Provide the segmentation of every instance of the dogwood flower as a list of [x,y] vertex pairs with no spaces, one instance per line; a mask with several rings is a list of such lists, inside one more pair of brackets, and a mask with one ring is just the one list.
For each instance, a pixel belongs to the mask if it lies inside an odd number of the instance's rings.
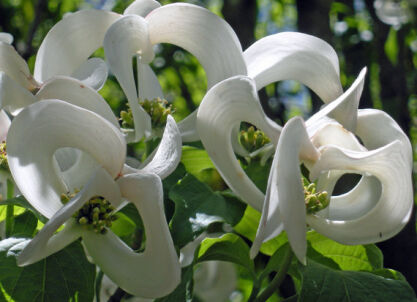
[[[181,138],[175,122],[170,116],[159,148],[152,159],[144,169],[126,171],[125,161],[126,145],[124,137],[118,128],[99,115],[89,110],[58,100],[42,100],[25,108],[12,122],[7,139],[9,167],[18,187],[32,206],[49,219],[45,225],[33,239],[21,245],[22,251],[17,258],[18,265],[29,265],[54,253],[78,238],[82,237],[84,246],[93,260],[112,280],[129,293],[148,298],[155,298],[168,294],[180,283],[180,266],[164,215],[161,177],[165,177],[179,162],[181,151]],[[147,240],[145,252],[136,254],[111,231],[107,227],[111,224],[113,213],[112,209],[121,205],[122,198],[135,204],[143,220]],[[54,154],[58,149],[67,147],[79,149],[86,153],[94,164],[74,175],[75,181],[63,176],[54,159]],[[62,193],[76,195],[64,204],[61,203]],[[65,228],[54,234],[63,223]],[[81,187],[74,187],[74,183],[81,184]],[[31,149],[24,147],[28,144],[32,145]]]
[[[198,115],[198,130],[204,145],[216,166],[234,192],[251,205],[262,209],[262,215],[257,235],[251,250],[251,257],[255,256],[262,242],[272,238],[285,229],[294,252],[300,260],[305,263],[306,243],[306,224],[330,238],[344,244],[364,244],[381,241],[391,237],[398,233],[409,219],[412,206],[411,165],[411,146],[407,137],[390,117],[382,111],[357,109],[364,82],[365,70],[364,69],[349,89],[342,95],[315,114],[304,124],[300,118],[291,119],[282,130],[265,116],[260,105],[253,80],[246,77],[237,77],[226,80],[212,88],[205,97],[200,107]],[[231,135],[233,125],[241,121],[250,122],[264,131],[275,145],[276,149],[265,195],[254,185],[241,168],[232,150]],[[331,197],[328,209],[318,213],[306,214],[305,194],[301,179],[300,165],[302,162],[310,171],[310,180],[318,179],[318,190],[327,191],[330,196],[337,181],[344,173],[361,173],[362,178],[358,185],[344,195]],[[365,145],[360,144],[353,134],[358,135]],[[341,107],[347,113],[340,118]]]
[[[99,90],[107,79],[107,67],[104,61],[98,58],[87,59],[95,50],[101,46],[105,31],[118,15],[112,13],[102,14],[92,10],[75,13],[57,23],[48,33],[41,45],[36,57],[34,76],[30,73],[27,63],[17,52],[11,44],[13,37],[0,39],[0,106],[15,115],[24,107],[36,101],[32,96],[48,81],[51,86],[57,75],[68,79],[75,78],[79,80],[81,84]],[[73,45],[77,45],[76,52]]]
[[[188,51],[196,57],[206,72],[208,89],[216,83],[234,75],[247,74],[240,44],[234,32],[226,22],[208,10],[191,4],[179,3],[161,6],[155,1],[148,0],[140,3],[148,3],[151,10],[142,15],[136,14],[125,15],[114,23],[108,30],[104,39],[104,50],[111,70],[115,75],[126,95],[133,115],[135,131],[128,140],[137,141],[143,137],[151,135],[151,118],[138,103],[138,98],[152,100],[156,98],[163,98],[163,93],[156,76],[148,64],[153,60],[154,54],[152,46],[159,43],[168,43],[176,45]],[[184,141],[190,141],[198,139],[195,127],[196,111],[178,124]],[[132,65],[132,56],[137,58],[138,80],[135,84]]]

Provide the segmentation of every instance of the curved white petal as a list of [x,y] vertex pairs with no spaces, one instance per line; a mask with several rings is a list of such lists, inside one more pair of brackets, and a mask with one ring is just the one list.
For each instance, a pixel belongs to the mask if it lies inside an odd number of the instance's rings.
[[182,137],[182,141],[185,142],[191,142],[196,141],[200,139],[196,128],[197,110],[196,110],[190,114],[185,118],[178,123],[178,126]]
[[315,114],[307,120],[306,124],[309,129],[309,133],[313,128],[321,126],[321,119],[326,116],[333,118],[341,124],[349,131],[355,131],[356,127],[359,103],[365,81],[365,77],[367,69],[363,68],[358,76],[354,82],[349,88],[348,90],[335,100],[329,104],[328,104]]
[[137,64],[138,82],[138,95],[140,100],[144,100],[146,99],[151,100],[157,98],[164,98],[163,92],[158,80],[155,74],[151,68],[148,64],[142,64],[138,58]]
[[56,75],[70,75],[82,65],[95,50],[102,46],[104,36],[110,25],[120,18],[119,14],[102,10],[84,10],[72,14],[63,19],[59,22],[48,32],[39,49],[36,57],[34,75],[38,81],[43,82]]
[[64,184],[57,174],[59,168],[53,158],[55,151],[60,148],[67,147],[77,148],[91,155],[97,163],[101,165],[112,177],[116,177],[122,169],[125,159],[126,148],[125,141],[120,131],[98,115],[90,111],[59,100],[43,100],[25,108],[14,120],[9,130],[7,141],[7,146],[9,167],[19,189],[29,202],[41,213],[48,218],[61,208],[60,195],[66,191]]
[[359,182],[353,189],[346,193],[341,195],[331,197],[331,201],[327,213],[325,217],[330,218],[333,220],[353,220],[360,217],[365,213],[373,208],[377,204],[382,192],[381,184],[377,178],[373,176],[366,176],[364,175]]
[[8,131],[11,123],[10,119],[4,110],[0,110],[0,142],[5,141],[7,136]]
[[12,44],[14,39],[12,35],[8,33],[4,32],[0,32],[0,42],[3,42],[7,44]]
[[91,156],[84,152],[77,149],[70,148],[79,152],[77,159],[73,165],[68,169],[59,173],[68,191],[73,191],[76,189],[78,190],[83,187],[86,182],[91,176],[91,172],[95,170],[101,165],[95,161]]
[[16,115],[25,107],[35,102],[36,98],[26,89],[13,80],[4,72],[0,71],[0,108],[3,108],[10,112],[12,115]]
[[377,242],[390,238],[399,232],[407,222],[411,214],[413,203],[413,198],[410,163],[403,150],[406,146],[401,142],[397,140],[388,145],[372,151],[364,152],[356,152],[332,146],[326,147],[321,151],[322,155],[311,172],[311,177],[316,178],[320,172],[325,172],[329,170],[343,170],[347,173],[357,172],[362,173],[369,173],[378,179],[382,187],[381,194],[374,194],[369,197],[380,197],[372,209],[365,207],[363,212],[358,214],[358,218],[351,220],[333,220],[331,216],[327,219],[311,215],[307,219],[309,225],[327,237],[344,244],[365,244]]
[[296,80],[312,89],[326,104],[338,98],[343,92],[339,77],[339,63],[337,55],[334,49],[325,41],[310,35],[293,32],[283,32],[260,39],[252,45],[244,52],[244,56],[248,69],[248,75],[254,79],[258,90],[271,83],[283,80]]
[[307,130],[312,142],[316,148],[327,145],[333,145],[355,151],[367,151],[366,147],[363,147],[354,134],[346,130],[342,125],[338,123],[334,120],[326,117],[322,117],[321,121],[325,121],[321,125],[321,127],[313,126],[315,131],[313,134],[308,127]]
[[170,43],[181,47],[188,51],[196,57],[203,67],[206,73],[208,88],[223,80],[236,75],[246,75],[246,66],[244,61],[240,43],[232,28],[222,19],[208,10],[198,6],[184,3],[177,3],[163,6],[152,11],[146,18],[149,25],[149,30],[150,40],[152,44],[165,43]]
[[122,195],[136,206],[143,220],[146,237],[146,247],[144,252],[139,254],[135,252],[118,238],[114,233],[110,232],[102,236],[90,231],[85,233],[83,237],[85,246],[96,264],[101,268],[106,275],[128,293],[147,298],[156,298],[166,295],[175,289],[181,279],[180,265],[164,214],[162,182],[158,176],[151,174],[132,174],[121,177],[118,181]]
[[124,15],[133,14],[138,15],[144,17],[148,14],[153,10],[161,6],[160,3],[154,0],[136,0],[127,7],[124,12]]
[[81,151],[77,149],[73,148],[62,148],[55,151],[55,159],[57,160],[59,167],[61,171],[65,171],[69,169],[76,163],[79,158]]
[[146,173],[153,173],[158,175],[162,180],[168,176],[175,170],[179,163],[181,158],[182,148],[182,142],[180,133],[175,121],[172,116],[168,115],[167,117],[167,121],[163,136],[155,154],[150,162],[144,167],[141,170]]
[[194,255],[197,248],[204,239],[208,237],[208,236],[207,232],[204,232],[201,234],[195,239],[184,246],[180,251],[180,259],[181,267],[186,267],[192,264],[192,263],[194,259]]
[[107,79],[108,75],[108,69],[106,63],[102,59],[98,58],[90,58],[81,65],[78,69],[73,72],[72,77],[81,80],[85,85],[90,87],[96,90],[100,90],[104,85]]
[[89,110],[96,113],[111,123],[115,127],[119,128],[118,120],[110,107],[103,97],[92,88],[85,85],[85,83],[73,78],[61,76],[57,76],[45,83],[36,95],[37,100],[52,99],[58,99]]
[[236,289],[238,282],[238,278],[236,268],[233,263],[221,261],[209,261],[198,264],[194,275],[194,292],[202,302],[210,302],[214,301],[219,302],[225,302],[230,301],[230,296]]
[[275,233],[275,228],[281,228],[280,224],[271,226],[270,221],[282,221],[283,226],[288,236],[289,242],[295,254],[300,261],[305,264],[307,244],[306,241],[306,212],[305,205],[304,190],[301,179],[300,162],[300,157],[305,160],[314,161],[319,157],[319,153],[309,139],[303,120],[296,116],[287,122],[282,131],[281,135],[271,168],[271,174],[268,181],[268,187],[270,191],[266,198],[258,230],[254,245],[259,247],[258,240],[263,241],[264,238],[270,238],[271,233]]
[[148,27],[147,23],[142,17],[135,15],[128,15],[115,22],[109,29],[105,36],[103,45],[108,62],[111,70],[114,74],[126,95],[133,115],[135,131],[135,136],[134,140],[139,141],[144,135],[148,136],[151,132],[151,121],[150,117],[139,104],[137,90],[133,74],[132,61],[132,57],[140,54],[142,63],[149,63],[153,58],[153,50],[149,40]]
[[207,152],[218,170],[230,188],[243,200],[259,211],[261,211],[264,198],[264,194],[258,189],[244,172],[234,154],[231,141],[231,135],[233,127],[240,122],[245,121],[250,123],[263,130],[276,146],[281,128],[268,118],[266,116],[262,109],[253,80],[247,77],[237,76],[224,81],[216,85],[208,91],[200,105],[197,116],[197,129],[202,142]]
[[23,87],[29,90],[32,90],[38,87],[38,83],[34,80],[30,72],[27,64],[23,58],[17,53],[13,46],[5,43],[0,43],[0,71],[4,72],[8,76],[13,80]]
[[402,150],[406,159],[408,160],[411,167],[413,160],[411,143],[407,136],[393,118],[383,111],[375,109],[360,109],[358,112],[358,121],[356,133],[361,139],[366,147],[372,150],[383,146],[390,143],[395,140],[399,140],[403,145]]
[[[58,251],[82,235],[84,231],[71,217],[77,211],[90,199],[95,196],[102,196],[111,202],[116,204],[120,203],[121,197],[119,188],[110,175],[103,169],[99,167],[81,191],[71,200],[59,210],[54,215],[39,232],[29,243],[16,259],[19,266],[23,266],[31,264],[40,260]],[[54,235],[54,232],[68,220],[63,230]]]

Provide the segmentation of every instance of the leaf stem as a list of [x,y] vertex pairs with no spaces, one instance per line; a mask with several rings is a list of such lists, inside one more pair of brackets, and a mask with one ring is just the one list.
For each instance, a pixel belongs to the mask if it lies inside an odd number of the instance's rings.
[[[6,238],[10,237],[12,233],[14,221],[14,205],[7,205],[6,210],[5,230],[5,232]],[[14,186],[13,182],[9,179],[7,179],[7,199],[9,199],[13,198],[14,192]]]
[[293,253],[290,246],[288,246],[285,253],[281,268],[270,283],[266,288],[254,301],[255,302],[264,302],[268,300],[268,298],[272,296],[279,288],[285,277],[290,266],[293,254]]
[[255,280],[253,284],[253,286],[251,294],[249,298],[248,297],[248,302],[254,302],[258,293],[259,293],[260,287],[260,282],[259,280]]

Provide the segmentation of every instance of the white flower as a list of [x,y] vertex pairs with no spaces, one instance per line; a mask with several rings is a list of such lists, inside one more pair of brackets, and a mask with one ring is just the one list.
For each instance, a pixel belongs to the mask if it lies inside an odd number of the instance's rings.
[[[252,256],[256,255],[262,241],[272,238],[285,229],[294,252],[301,261],[305,263],[306,241],[306,223],[314,229],[332,239],[345,244],[363,244],[385,240],[393,236],[401,230],[409,218],[412,206],[411,163],[411,146],[407,137],[388,115],[378,110],[356,110],[363,87],[365,71],[364,69],[349,89],[342,95],[315,114],[304,124],[300,118],[295,118],[289,121],[282,130],[265,116],[260,105],[252,78],[236,77],[220,83],[208,92],[200,107],[198,115],[198,130],[204,144],[215,165],[234,192],[257,209],[264,208],[257,236],[251,251]],[[242,121],[250,122],[260,128],[269,136],[276,147],[276,151],[270,173],[266,195],[257,189],[241,168],[232,150],[231,135],[233,126]],[[319,214],[306,215],[306,208],[300,170],[300,159],[310,171],[311,180],[318,178],[318,188],[327,190],[330,195],[337,180],[345,173],[358,173],[364,176],[359,184],[345,195],[331,198],[329,209]],[[348,129],[359,136],[363,142],[363,147]]]
[[[12,122],[7,139],[9,164],[12,175],[22,193],[35,209],[50,219],[34,238],[24,248],[17,259],[19,265],[28,265],[56,252],[81,236],[84,245],[92,259],[112,280],[129,293],[143,297],[154,298],[166,295],[174,289],[180,281],[180,266],[164,214],[161,177],[165,177],[178,164],[181,153],[181,137],[174,121],[170,116],[158,152],[143,170],[130,170],[128,175],[124,170],[126,147],[125,140],[119,129],[103,118],[92,111],[58,100],[43,100],[26,107]],[[109,230],[100,235],[90,229],[86,229],[73,216],[88,200],[99,197],[108,200],[116,209],[121,203],[123,198],[136,206],[143,220],[147,240],[145,252],[139,254],[133,251]],[[54,155],[57,150],[66,147],[75,148],[83,151],[94,164],[88,165],[71,179],[63,176],[54,159]],[[81,190],[65,206],[61,202],[61,193],[75,192],[74,182],[82,185]],[[66,226],[59,232],[54,234],[62,224]]]
[[[167,43],[174,44],[188,51],[196,57],[206,72],[208,89],[220,81],[232,76],[247,73],[240,44],[234,32],[226,22],[206,9],[198,6],[182,3],[171,4],[160,7],[159,2],[148,0],[137,4],[138,8],[144,3],[148,3],[149,10],[145,10],[143,14],[139,14],[128,8],[125,12],[125,16],[120,19],[110,27],[104,39],[104,50],[111,70],[117,78],[127,97],[133,115],[135,131],[128,140],[136,141],[151,134],[151,121],[149,116],[138,103],[138,98],[151,100],[158,97],[163,98],[163,94],[157,78],[148,64],[154,59],[153,45],[160,43]],[[190,141],[199,139],[195,127],[196,111],[178,124],[184,141]],[[132,62],[134,55],[137,59],[138,83],[134,81]]]

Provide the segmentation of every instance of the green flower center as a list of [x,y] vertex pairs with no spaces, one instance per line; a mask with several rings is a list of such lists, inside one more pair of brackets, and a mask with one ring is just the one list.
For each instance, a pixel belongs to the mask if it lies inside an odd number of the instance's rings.
[[[139,103],[145,111],[149,114],[151,118],[152,128],[161,128],[165,126],[168,114],[173,114],[172,105],[168,103],[165,99],[155,98],[156,99],[149,100],[145,99],[144,101],[139,101]],[[133,129],[134,125],[133,116],[130,108],[126,111],[121,111],[120,116],[122,123],[122,128],[128,128]]]
[[259,130],[255,130],[255,127],[251,126],[246,130],[242,130],[239,135],[239,141],[242,146],[250,153],[262,147],[270,142],[270,140],[265,134],[265,133]]
[[9,167],[8,163],[7,156],[6,142],[4,141],[0,143],[0,169],[4,170],[9,171]]
[[[109,201],[104,198],[100,196],[95,196],[85,203],[81,209],[76,212],[73,216],[78,223],[88,230],[92,230],[97,233],[106,234],[108,228],[112,227],[112,222],[116,220],[117,216],[113,214],[114,208]],[[61,194],[61,200],[64,204],[75,196],[77,192],[71,194]]]
[[301,180],[303,181],[304,189],[305,202],[307,213],[308,214],[313,214],[324,209],[328,206],[330,202],[330,198],[328,197],[328,193],[325,191],[319,191],[317,192],[315,183],[310,183],[305,177]]

